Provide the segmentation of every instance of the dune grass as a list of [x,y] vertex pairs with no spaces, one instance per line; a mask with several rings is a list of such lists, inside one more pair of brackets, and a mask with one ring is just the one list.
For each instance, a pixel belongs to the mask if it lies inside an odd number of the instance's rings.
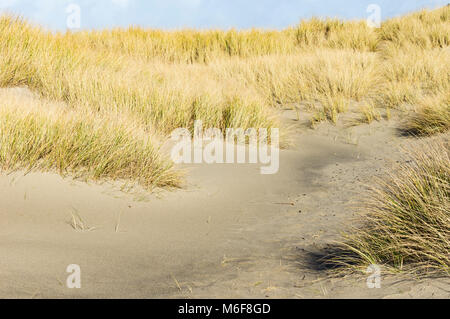
[[47,171],[57,171],[63,176],[68,175],[90,180],[119,180],[124,181],[124,185],[136,183],[150,190],[156,187],[177,187],[180,182],[181,174],[173,168],[173,164],[168,158],[164,158],[158,151],[159,145],[150,135],[132,128],[125,120],[100,119],[71,111],[60,104],[54,105],[39,99],[25,96],[21,97],[12,92],[1,92],[0,99],[0,167],[6,171],[11,171],[21,169]]
[[408,160],[386,178],[377,182],[366,199],[361,213],[364,224],[345,235],[345,240],[340,246],[340,252],[329,260],[336,265],[343,265],[347,267],[365,270],[368,265],[375,264],[382,265],[386,268],[395,271],[401,270],[415,272],[423,275],[450,274],[450,146],[448,138],[444,138],[424,143],[419,147],[408,150]]
[[[107,121],[111,118],[125,118],[118,130],[122,134],[121,141],[133,134],[165,137],[178,127],[193,128],[194,120],[202,120],[205,127],[228,128],[280,128],[283,135],[287,132],[276,115],[280,108],[301,106],[313,114],[312,124],[322,121],[338,122],[340,114],[356,107],[365,123],[380,119],[380,109],[397,109],[411,115],[411,126],[426,126],[427,134],[444,131],[448,125],[448,102],[450,58],[449,49],[450,7],[430,11],[426,10],[386,21],[379,29],[369,28],[364,21],[341,21],[334,19],[311,19],[281,31],[259,30],[230,31],[210,30],[192,30],[166,31],[137,28],[59,33],[52,33],[16,17],[0,16],[0,87],[25,86],[40,96],[43,101],[59,101],[68,106],[81,122]],[[82,167],[98,178],[103,175],[126,177],[142,180],[144,185],[162,185],[155,176],[167,174],[167,180],[173,180],[166,160],[153,161],[151,166],[139,158],[137,166],[163,173],[154,175],[150,172],[139,173],[131,168],[124,174],[123,162],[132,161],[132,153],[109,160],[106,175],[92,156],[100,146],[92,141],[92,151],[87,143],[82,151],[90,153],[91,162],[84,160],[79,148],[69,150],[63,166],[76,171]],[[63,135],[69,132],[55,128],[67,123],[40,117],[33,121],[16,113],[6,114],[1,121],[17,121],[17,125],[28,125],[41,128],[37,135],[48,129]],[[93,126],[84,129],[86,136],[93,133],[110,154],[119,154],[124,145],[115,144]],[[32,157],[19,159],[15,163],[5,155],[1,160],[15,167],[30,166]],[[49,163],[55,158],[36,149],[33,165],[40,161]],[[142,157],[150,151],[141,144],[134,156]],[[32,131],[25,128],[22,138],[32,139]],[[66,124],[75,129],[75,119]],[[157,148],[150,153],[161,153]],[[46,154],[45,160],[38,154]]]
[[406,104],[415,104],[419,99],[448,91],[450,60],[448,45],[448,34],[450,30],[449,9],[446,7],[435,11],[425,11],[385,22],[380,29],[371,29],[362,21],[344,22],[332,19],[324,20],[313,19],[282,31],[251,30],[247,31],[198,31],[192,30],[172,31],[146,30],[137,28],[57,34],[50,33],[16,18],[6,16],[0,19],[0,67],[0,86],[26,85],[47,98],[63,101],[78,108],[88,108],[93,112],[108,113],[112,112],[132,114],[143,125],[167,133],[178,127],[191,126],[196,119],[202,119],[208,125],[225,129],[230,108],[239,108],[240,119],[253,118],[249,121],[232,120],[234,124],[244,128],[280,126],[270,107],[307,102],[315,106],[316,118],[336,122],[339,114],[348,110],[348,104],[363,101],[380,108],[402,108]]
[[[209,92],[200,85],[206,81],[197,81],[209,70],[202,70],[202,73],[194,75],[185,65],[177,67],[159,62],[143,63],[114,52],[87,50],[60,39],[61,35],[53,35],[32,27],[20,20],[6,17],[0,20],[0,42],[6,44],[0,47],[0,66],[2,71],[0,77],[0,87],[25,85],[46,98],[65,102],[77,109],[85,109],[102,115],[113,113],[133,116],[138,123],[149,129],[154,129],[166,134],[177,128],[193,126],[194,120],[201,119],[207,125],[224,129],[230,120],[226,117],[238,108],[238,116],[232,119],[233,124],[245,129],[251,127],[263,127],[270,128],[277,124],[270,111],[260,104],[257,97],[227,89],[219,85],[217,89]],[[166,75],[172,73],[180,78],[176,81],[165,80]]]
[[450,128],[450,90],[445,93],[439,94],[435,96],[431,96],[424,99],[419,102],[417,111],[406,121],[404,129],[407,133],[420,136],[423,135],[430,135],[447,132]]

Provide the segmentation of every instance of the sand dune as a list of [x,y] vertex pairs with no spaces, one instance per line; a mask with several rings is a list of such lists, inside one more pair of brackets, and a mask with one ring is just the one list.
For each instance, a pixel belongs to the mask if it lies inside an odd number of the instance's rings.
[[[394,122],[351,128],[343,128],[324,124],[317,131],[300,129],[295,135],[296,146],[281,152],[280,172],[275,175],[259,175],[259,166],[250,164],[216,165],[190,165],[187,186],[183,190],[172,192],[125,194],[114,184],[88,184],[51,174],[18,172],[0,177],[0,242],[2,253],[0,264],[0,297],[37,298],[94,298],[217,297],[268,298],[339,297],[375,298],[388,297],[449,297],[449,281],[437,279],[417,282],[409,278],[404,280],[385,274],[382,289],[367,289],[365,277],[327,279],[323,272],[315,268],[314,256],[339,236],[352,216],[352,205],[371,178],[390,169],[399,156],[399,146],[413,141],[397,135]],[[77,263],[81,267],[82,289],[66,288],[66,266]],[[85,231],[77,231],[69,224],[73,215],[79,215],[84,221]],[[294,115],[285,111],[286,121]]]
[[[424,10],[384,21],[379,28],[371,28],[364,19],[357,21],[313,18],[282,30],[183,30],[171,32],[137,28],[82,32],[54,33],[14,16],[0,15],[0,298],[344,298],[433,298],[450,297],[449,266],[449,138],[450,122],[449,56],[450,13],[449,6],[434,10]],[[262,175],[261,157],[258,164],[181,164],[174,157],[173,131],[190,135],[184,142],[197,141],[194,133],[200,120],[204,129],[215,128],[222,134],[229,130],[254,133],[248,145],[270,132],[272,174]],[[323,257],[330,256],[330,249],[347,258],[339,277],[324,266]],[[81,287],[70,289],[66,283],[71,277],[67,271],[81,271]],[[370,264],[380,276],[371,290],[365,270]],[[268,153],[266,147],[255,147],[259,155]],[[442,279],[430,274],[447,274]],[[357,216],[358,206],[365,214]]]

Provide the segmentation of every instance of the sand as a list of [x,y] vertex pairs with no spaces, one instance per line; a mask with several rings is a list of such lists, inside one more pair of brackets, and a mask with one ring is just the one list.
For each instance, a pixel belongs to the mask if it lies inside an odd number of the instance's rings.
[[[327,278],[323,270],[318,269],[315,257],[329,244],[336,240],[352,219],[355,205],[372,178],[390,170],[401,157],[400,147],[415,141],[398,135],[395,121],[377,123],[355,127],[346,127],[324,124],[315,130],[308,129],[303,121],[297,122],[292,111],[284,111],[284,118],[296,127],[292,134],[295,145],[281,152],[280,171],[275,175],[260,175],[259,165],[243,164],[185,165],[189,172],[185,189],[171,192],[163,191],[153,194],[128,194],[121,192],[116,184],[83,183],[51,173],[30,173],[18,172],[0,175],[0,298],[349,298],[450,298],[450,281],[446,278],[421,281],[382,273],[382,288],[367,289],[366,277]],[[81,267],[81,289],[69,289],[66,285],[66,267],[74,263]],[[69,223],[75,213],[85,221],[85,231],[77,231]]]

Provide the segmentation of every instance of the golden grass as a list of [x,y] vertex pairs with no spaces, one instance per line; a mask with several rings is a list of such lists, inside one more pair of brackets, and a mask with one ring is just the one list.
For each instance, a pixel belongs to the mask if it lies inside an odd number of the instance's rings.
[[[393,47],[384,50],[384,54],[389,54],[388,58],[382,62],[382,75],[384,80],[381,84],[379,89],[378,104],[388,107],[397,108],[401,108],[407,105],[414,105],[427,96],[441,95],[450,90],[450,75],[448,71],[450,67],[450,51],[448,47],[440,49],[437,48],[426,50],[416,47],[408,46],[403,50],[393,49]],[[394,50],[388,53],[386,52]]]
[[131,128],[129,124],[123,121],[108,119],[98,119],[87,114],[78,113],[65,109],[63,105],[55,105],[30,97],[17,97],[17,93],[8,92],[0,94],[0,167],[4,170],[8,171],[20,169],[51,171],[56,170],[63,175],[70,175],[86,179],[99,180],[105,179],[130,181],[138,183],[148,189],[155,187],[175,187],[179,185],[180,173],[174,170],[170,161],[159,154],[157,142],[153,142],[150,135]]
[[432,135],[438,133],[442,133],[450,130],[450,91],[425,98],[420,101],[418,108],[414,114],[407,121],[404,128],[406,132],[416,135]]
[[409,150],[407,161],[385,179],[379,181],[371,190],[362,211],[362,217],[365,223],[345,236],[345,241],[341,246],[341,251],[332,262],[350,267],[364,270],[368,265],[375,264],[382,265],[391,270],[418,271],[424,274],[450,274],[450,147],[448,138],[444,138],[425,143],[416,148]]
[[[192,126],[196,119],[202,119],[205,125],[217,127],[224,129],[231,122],[238,127],[247,128],[272,127],[277,123],[256,97],[239,93],[220,86],[214,90],[209,91],[202,87],[202,77],[208,70],[196,74],[184,65],[180,66],[165,65],[160,62],[144,63],[112,53],[94,52],[71,48],[70,42],[67,46],[59,38],[30,27],[23,22],[7,18],[0,22],[0,41],[7,44],[2,46],[0,86],[10,86],[25,85],[49,99],[63,101],[78,109],[84,109],[104,115],[114,113],[134,117],[137,122],[150,130],[157,130],[165,134],[169,133],[175,128]],[[227,118],[235,113],[234,119]],[[171,81],[177,75],[179,80]],[[15,31],[20,26],[20,33]]]
[[[21,138],[32,139],[34,133],[42,135],[47,129],[69,140],[69,131],[57,128],[66,125],[74,130],[82,122],[85,135],[95,134],[96,143],[84,146],[83,152],[98,151],[100,141],[109,145],[102,150],[114,154],[125,148],[117,163],[111,158],[107,169],[100,169],[103,163],[82,161],[83,153],[69,149],[62,165],[75,171],[82,167],[95,177],[104,176],[138,179],[146,186],[172,184],[173,177],[166,168],[171,165],[161,156],[156,160],[157,149],[150,151],[145,144],[146,135],[165,137],[173,130],[180,127],[192,128],[195,120],[202,120],[205,127],[230,128],[280,128],[286,133],[276,114],[279,107],[304,107],[313,114],[313,124],[325,120],[337,122],[340,114],[354,107],[361,111],[363,122],[380,120],[378,109],[414,110],[412,123],[426,123],[429,133],[443,130],[448,102],[450,60],[448,35],[450,30],[449,6],[433,11],[423,11],[387,21],[378,29],[369,28],[364,21],[348,21],[312,19],[281,31],[248,30],[244,31],[195,30],[165,31],[136,28],[69,33],[52,33],[11,16],[0,16],[0,87],[26,86],[45,100],[64,102],[79,119],[58,119],[21,114],[17,111],[7,111],[1,121],[12,131],[14,122],[24,128]],[[120,141],[128,140],[139,152],[134,152],[106,135],[102,136],[97,125],[89,124],[98,121],[108,123],[110,118],[122,120],[115,134]],[[132,160],[135,155],[141,169],[157,171],[140,173],[128,166],[128,171],[121,166]],[[16,163],[9,159],[7,166],[26,166],[31,157],[19,159],[15,154]],[[33,164],[47,162],[47,169],[54,155],[41,158],[37,152]],[[151,165],[143,159],[149,152],[154,160]],[[428,107],[417,107],[430,100],[437,101]],[[141,137],[137,143],[130,137],[135,133]],[[115,131],[106,124],[104,131]],[[26,125],[35,126],[32,131]]]

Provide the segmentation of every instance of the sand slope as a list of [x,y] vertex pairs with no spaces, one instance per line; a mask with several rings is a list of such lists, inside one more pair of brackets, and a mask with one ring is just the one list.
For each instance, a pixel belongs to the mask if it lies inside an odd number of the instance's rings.
[[[406,138],[397,136],[394,123],[387,122],[346,129],[325,124],[315,131],[300,127],[295,135],[295,147],[281,152],[280,172],[276,175],[259,175],[259,165],[191,165],[186,189],[149,196],[143,201],[140,196],[121,193],[112,185],[88,184],[63,178],[54,174],[32,173],[25,175],[21,172],[0,176],[0,297],[37,298],[99,298],[217,297],[266,298],[317,298],[450,297],[450,283],[446,278],[420,282],[384,275],[381,289],[367,289],[366,278],[323,279],[323,272],[315,268],[314,254],[319,253],[324,246],[337,238],[352,216],[352,208],[372,176],[388,171],[399,157],[399,146],[411,142]],[[65,284],[68,264],[80,264],[82,273],[82,289],[68,289]],[[76,231],[68,224],[74,211],[83,218],[87,226],[96,228],[85,232]]]

